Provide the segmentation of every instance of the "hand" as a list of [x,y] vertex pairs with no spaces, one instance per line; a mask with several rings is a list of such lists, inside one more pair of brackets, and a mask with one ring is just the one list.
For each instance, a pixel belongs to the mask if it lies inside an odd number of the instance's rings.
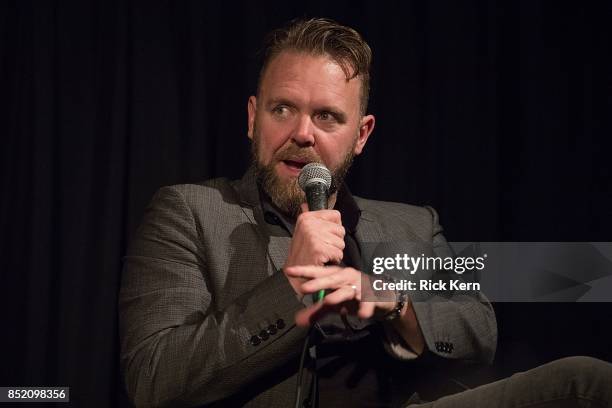
[[[341,223],[340,211],[334,210],[309,211],[305,202],[302,206],[302,212],[297,218],[293,235],[291,242],[287,259],[283,267],[283,271],[292,266],[307,265],[322,266],[328,263],[340,263],[343,257],[345,230]],[[303,295],[299,288],[305,279],[286,275],[297,294]]]
[[[324,289],[334,290],[326,295],[324,299],[298,312],[295,317],[297,326],[309,326],[330,313],[351,314],[363,319],[374,317],[381,317],[390,311],[397,305],[393,294],[393,300],[373,294],[371,287],[362,289],[362,283],[369,285],[369,277],[356,269],[336,266],[296,266],[288,268],[284,271],[288,277],[305,280],[300,285],[298,290],[304,294],[314,293]],[[372,293],[372,298],[362,302],[363,293]],[[390,300],[375,300],[377,299],[388,299]]]

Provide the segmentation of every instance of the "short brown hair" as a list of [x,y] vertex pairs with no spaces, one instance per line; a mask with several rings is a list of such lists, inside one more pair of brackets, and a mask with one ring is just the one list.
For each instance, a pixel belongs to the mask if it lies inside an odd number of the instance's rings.
[[308,53],[314,55],[328,55],[342,68],[348,80],[361,76],[361,115],[365,114],[368,102],[370,85],[370,68],[372,56],[371,49],[358,32],[349,27],[341,25],[333,20],[322,18],[291,20],[286,26],[274,30],[268,34],[264,43],[262,67],[259,74],[258,87],[259,92],[264,74],[270,62],[282,52],[290,50]]

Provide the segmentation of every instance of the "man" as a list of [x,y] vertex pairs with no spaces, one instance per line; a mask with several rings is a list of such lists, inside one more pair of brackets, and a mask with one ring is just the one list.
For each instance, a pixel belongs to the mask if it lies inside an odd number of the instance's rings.
[[[343,181],[354,156],[362,153],[374,128],[375,117],[366,114],[369,86],[370,49],[357,32],[326,19],[299,20],[270,34],[256,94],[248,100],[248,137],[252,140],[253,164],[242,179],[234,182],[218,179],[195,185],[164,187],[155,195],[126,258],[120,298],[121,359],[129,394],[137,406],[222,406],[283,407],[293,405],[298,377],[303,390],[300,406],[402,406],[419,400],[413,395],[426,368],[450,361],[492,362],[495,353],[497,332],[492,307],[480,293],[425,303],[401,296],[391,299],[365,299],[368,277],[362,269],[363,250],[371,243],[411,241],[429,254],[442,256],[451,254],[433,209],[360,199],[351,195]],[[309,162],[321,162],[331,170],[334,179],[327,210],[309,212],[296,179],[302,167]],[[453,396],[446,406],[465,406],[479,402],[487,406],[498,406],[499,386],[513,392],[526,384],[517,380],[515,385],[497,384]],[[303,378],[299,376],[299,362],[306,336],[316,346],[307,352]],[[578,365],[597,366],[593,360],[576,360],[559,365],[571,375]],[[312,303],[310,295],[324,289],[328,292],[323,301]],[[558,376],[564,385],[572,375]],[[551,370],[544,367],[541,376],[546,377]]]

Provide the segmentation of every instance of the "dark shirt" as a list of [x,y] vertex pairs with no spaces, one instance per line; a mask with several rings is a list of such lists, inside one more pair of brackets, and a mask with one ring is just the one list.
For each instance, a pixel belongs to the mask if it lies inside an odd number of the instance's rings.
[[[316,372],[318,380],[318,394],[319,407],[349,406],[354,407],[383,407],[394,406],[391,402],[391,386],[392,378],[388,363],[397,365],[384,350],[379,337],[384,335],[381,328],[374,321],[362,328],[357,328],[350,323],[349,319],[343,319],[337,314],[329,314],[320,320],[314,327],[314,342],[316,346],[316,361],[311,362],[310,367],[316,366]],[[347,187],[343,185],[339,190],[334,208],[341,213],[341,220],[346,232],[342,265],[362,270],[361,251],[359,244],[355,238],[355,234],[361,213],[357,204]],[[276,208],[266,194],[260,191],[261,202],[265,220],[269,224],[280,226],[289,234],[293,234],[295,220],[289,218]],[[306,305],[312,304],[308,296],[303,299]]]

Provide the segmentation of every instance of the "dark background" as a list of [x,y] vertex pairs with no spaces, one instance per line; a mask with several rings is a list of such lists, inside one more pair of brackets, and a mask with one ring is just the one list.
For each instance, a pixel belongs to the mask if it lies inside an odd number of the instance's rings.
[[[246,103],[255,86],[258,63],[256,53],[265,32],[296,16],[327,16],[357,28],[374,50],[373,87],[370,109],[377,117],[376,131],[348,179],[353,192],[364,197],[433,205],[439,212],[449,241],[612,241],[612,200],[610,155],[611,35],[611,2],[507,1],[290,2],[174,1],[12,1],[0,4],[0,38],[1,230],[0,296],[2,316],[1,385],[70,385],[73,406],[116,406],[125,404],[118,371],[117,298],[122,255],[148,201],[159,186],[222,176],[239,177],[247,166],[249,146],[246,136]],[[566,355],[585,354],[612,361],[612,306],[608,304],[496,304],[500,330],[499,351],[493,371],[498,376]]]

